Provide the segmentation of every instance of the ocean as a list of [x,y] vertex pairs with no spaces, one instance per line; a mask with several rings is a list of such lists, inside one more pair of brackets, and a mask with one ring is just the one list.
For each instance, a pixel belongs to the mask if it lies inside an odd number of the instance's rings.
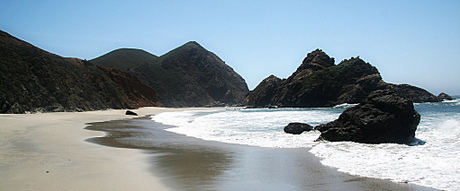
[[218,110],[171,112],[162,113],[151,117],[153,121],[173,126],[165,130],[205,140],[262,147],[279,148],[306,148],[311,153],[320,158],[323,165],[329,166],[350,174],[359,176],[390,180],[394,182],[415,184],[438,189],[449,190],[460,190],[460,104],[458,100],[435,103],[414,103],[415,109],[421,114],[421,120],[416,132],[416,137],[426,143],[414,146],[399,144],[366,144],[350,142],[329,142],[323,141],[315,142],[320,133],[316,131],[305,132],[300,135],[295,135],[284,133],[283,129],[289,122],[298,122],[307,123],[314,126],[335,120],[347,108],[355,106],[349,103],[327,108],[291,108],[269,109],[239,109],[231,108],[224,110]]

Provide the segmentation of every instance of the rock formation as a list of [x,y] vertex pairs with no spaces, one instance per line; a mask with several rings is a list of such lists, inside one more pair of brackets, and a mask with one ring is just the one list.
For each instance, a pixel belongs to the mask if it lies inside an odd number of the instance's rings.
[[313,127],[309,125],[304,123],[300,123],[294,122],[295,123],[290,123],[284,128],[284,132],[286,133],[295,134],[300,134],[304,132],[305,131],[309,131],[313,130]]
[[283,81],[283,80],[273,75],[272,75],[262,81],[248,96],[245,100],[246,105],[254,106],[258,105],[262,105],[267,107],[271,107],[272,99],[274,97],[276,89],[280,86]]
[[437,98],[439,101],[450,100],[454,100],[454,98],[453,98],[449,95],[443,92],[441,93],[437,96]]
[[393,90],[377,90],[370,93],[363,103],[344,111],[337,120],[329,123],[316,126],[315,129],[322,132],[318,140],[339,141],[351,141],[365,143],[403,143],[407,144],[413,141],[415,137],[415,132],[420,120],[420,115],[415,110],[412,102],[399,96]]
[[79,111],[94,110],[112,108],[135,108],[143,106],[159,106],[155,91],[152,89],[142,84],[135,78],[121,71],[98,66],[86,61],[74,58],[64,58],[40,49],[28,43],[14,37],[0,30],[0,113],[48,112],[57,111]]
[[434,95],[420,88],[405,84],[401,85],[390,84],[383,81],[380,74],[376,68],[358,57],[344,60],[337,65],[334,64],[334,60],[321,50],[318,49],[309,53],[297,70],[287,79],[283,80],[272,76],[262,81],[248,96],[245,101],[245,104],[251,107],[267,107],[271,106],[290,107],[317,107],[332,106],[344,103],[361,103],[372,91],[380,89],[391,89],[401,96],[413,102],[434,102],[439,100]]
[[406,84],[395,85],[393,84],[387,84],[386,88],[390,89],[394,91],[400,96],[405,98],[413,102],[419,103],[424,102],[437,102],[439,101],[436,96],[421,88],[413,86]]
[[208,51],[196,42],[192,41],[185,44],[159,57],[156,56],[142,50],[130,49],[124,49],[116,50],[90,61],[102,66],[119,69],[129,73],[137,77],[144,83],[157,91],[160,102],[166,106],[177,107],[203,106],[222,105],[236,105],[241,103],[249,91],[245,80],[216,55]]
[[125,113],[125,115],[129,115],[138,116],[138,114],[130,110],[127,110]]

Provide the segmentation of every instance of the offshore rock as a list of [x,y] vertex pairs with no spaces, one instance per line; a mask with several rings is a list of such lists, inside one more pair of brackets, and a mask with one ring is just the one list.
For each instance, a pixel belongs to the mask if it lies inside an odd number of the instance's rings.
[[309,131],[313,130],[313,127],[309,125],[304,123],[299,123],[295,122],[293,123],[289,123],[286,127],[285,125],[284,131],[285,133],[296,134],[300,134],[304,132],[305,131]]
[[439,101],[450,100],[454,100],[454,98],[453,98],[449,95],[443,92],[441,93],[437,96],[437,98]]
[[316,126],[315,129],[320,131],[321,134],[318,140],[338,141],[351,141],[365,143],[397,143],[410,144],[415,138],[415,132],[420,121],[420,115],[415,110],[412,102],[397,95],[394,91],[388,90],[377,90],[370,93],[364,102],[354,107],[348,109],[343,112],[337,120],[329,123]]
[[261,82],[254,91],[250,92],[246,99],[245,104],[250,107],[265,107],[269,106],[290,107],[327,107],[345,103],[359,103],[365,100],[370,92],[381,89],[390,89],[396,92],[400,96],[413,102],[436,102],[440,100],[437,97],[425,90],[417,87],[405,84],[397,85],[384,82],[377,68],[366,62],[358,57],[344,60],[335,66],[334,62],[334,58],[330,57],[321,50],[318,49],[309,53],[302,63],[290,77],[284,80],[271,76]]

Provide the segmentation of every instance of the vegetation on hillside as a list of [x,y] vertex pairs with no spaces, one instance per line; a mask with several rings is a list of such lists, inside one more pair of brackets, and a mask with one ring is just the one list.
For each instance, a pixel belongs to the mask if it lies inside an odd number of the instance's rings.
[[[99,67],[89,62],[73,58],[64,58],[37,48],[0,30],[0,113],[23,113],[27,111],[34,112],[63,111],[80,111],[113,108],[133,108],[141,106],[156,106],[159,105],[158,101],[153,90],[148,90],[152,93],[139,99],[128,95],[130,94],[122,88],[121,83],[141,83],[135,79],[126,77],[124,82],[121,78],[117,83],[105,72]],[[137,103],[142,100],[143,105]]]

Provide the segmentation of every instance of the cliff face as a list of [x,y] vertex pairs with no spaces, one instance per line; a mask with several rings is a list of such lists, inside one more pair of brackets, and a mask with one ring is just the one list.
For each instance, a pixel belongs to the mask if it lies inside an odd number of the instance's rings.
[[265,79],[252,91],[251,92],[245,100],[245,105],[254,106],[271,106],[272,102],[272,98],[275,96],[275,92],[277,89],[283,82],[283,80],[273,75],[271,75]]
[[315,50],[307,55],[303,62],[293,74],[289,78],[269,87],[265,85],[267,79],[263,81],[256,89],[249,94],[245,102],[248,106],[257,107],[277,106],[288,107],[315,107],[332,106],[344,103],[359,103],[365,100],[369,93],[375,90],[382,89],[390,89],[396,92],[400,96],[414,102],[427,102],[440,100],[435,96],[423,89],[408,85],[397,85],[385,83],[377,69],[373,66],[359,58],[352,58],[341,62],[337,65],[334,64],[334,60],[321,50]]
[[82,60],[74,58],[64,58],[40,49],[28,43],[18,39],[0,30],[0,113],[23,113],[27,111],[34,112],[67,111],[80,111],[113,108],[135,108],[141,106],[158,106],[159,104],[154,90],[147,87],[140,87],[140,82],[136,79],[126,74],[121,74],[121,71],[111,71]]
[[[103,66],[120,69],[129,73],[137,77],[144,83],[157,91],[160,102],[166,106],[181,107],[218,105],[226,104],[231,105],[240,104],[245,97],[249,90],[244,79],[218,57],[205,49],[197,43],[192,41],[185,44],[175,49],[160,57],[157,57],[144,51],[143,53],[136,56],[124,56],[140,50],[129,49],[122,51],[114,51],[93,60],[90,62]],[[122,59],[113,59],[115,58],[124,58]]]

